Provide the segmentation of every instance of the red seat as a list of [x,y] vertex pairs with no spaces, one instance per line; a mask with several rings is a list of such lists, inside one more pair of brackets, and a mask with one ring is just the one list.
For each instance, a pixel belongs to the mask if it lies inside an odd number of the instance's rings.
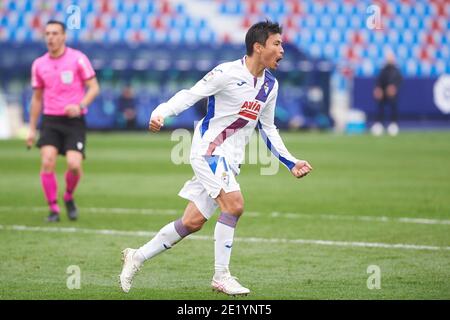
[[163,14],[170,14],[172,13],[172,9],[170,3],[167,1],[165,1],[161,4],[160,11]]
[[246,10],[248,14],[259,14],[260,12],[259,6],[259,2],[255,1],[248,1],[247,4],[247,10]]
[[37,14],[32,18],[31,23],[31,27],[35,29],[41,29],[43,27],[42,24],[39,14]]

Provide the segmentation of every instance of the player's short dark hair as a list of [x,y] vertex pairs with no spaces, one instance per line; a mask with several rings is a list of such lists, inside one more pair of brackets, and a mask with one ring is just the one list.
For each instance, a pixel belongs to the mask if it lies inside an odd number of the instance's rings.
[[50,20],[45,24],[48,25],[52,24],[56,24],[60,25],[63,31],[64,34],[66,31],[66,27],[65,23],[62,22],[57,20]]
[[282,34],[282,27],[276,22],[272,22],[268,20],[259,22],[250,27],[247,33],[245,39],[247,56],[251,56],[253,53],[253,47],[254,43],[259,43],[264,46],[266,42],[270,35],[280,33],[278,34]]

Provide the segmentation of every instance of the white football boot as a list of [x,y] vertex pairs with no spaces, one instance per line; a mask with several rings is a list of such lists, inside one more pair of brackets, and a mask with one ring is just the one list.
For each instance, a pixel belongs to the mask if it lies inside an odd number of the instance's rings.
[[372,135],[376,136],[380,136],[382,135],[384,131],[384,127],[383,126],[380,122],[376,122],[371,128],[371,131]]
[[238,282],[236,277],[232,276],[229,272],[221,275],[214,275],[212,280],[211,285],[214,291],[221,292],[231,296],[238,295],[246,295],[250,293],[249,289],[244,287]]
[[137,250],[135,249],[127,248],[122,251],[122,256],[123,266],[122,271],[119,277],[120,286],[124,292],[128,293],[131,288],[132,284],[133,278],[138,271],[139,271],[142,264],[137,261],[133,259],[135,254]]
[[397,136],[399,132],[399,128],[397,124],[394,122],[392,123],[390,123],[387,130],[388,130],[389,135],[393,136]]

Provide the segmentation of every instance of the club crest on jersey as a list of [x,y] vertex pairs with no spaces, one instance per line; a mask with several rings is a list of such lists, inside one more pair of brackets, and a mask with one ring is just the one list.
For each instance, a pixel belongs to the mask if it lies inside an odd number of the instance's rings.
[[252,120],[256,120],[260,111],[261,107],[260,103],[257,101],[245,101],[240,110],[239,115]]
[[224,181],[225,185],[229,186],[229,181],[230,183],[229,176],[228,172],[223,172],[222,174],[222,178],[221,176],[223,183]]
[[268,95],[269,87],[269,86],[268,82],[265,82],[263,88],[266,96]]

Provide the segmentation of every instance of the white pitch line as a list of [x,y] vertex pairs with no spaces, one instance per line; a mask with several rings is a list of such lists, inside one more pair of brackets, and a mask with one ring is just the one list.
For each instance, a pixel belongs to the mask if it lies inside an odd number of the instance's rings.
[[[303,219],[301,218],[312,219],[337,220],[348,221],[379,222],[423,224],[428,225],[450,225],[450,220],[442,219],[415,218],[407,217],[401,217],[397,218],[382,216],[358,216],[330,214],[308,214],[292,212],[273,212],[267,213],[251,211],[246,211],[243,215],[250,217],[262,217],[267,216],[271,218],[296,219]],[[127,214],[154,215],[181,215],[183,210],[171,209],[153,209],[149,208],[145,209],[133,208],[112,208],[88,207],[86,208],[82,208],[83,212],[92,213]],[[0,212],[16,210],[38,212],[44,212],[48,211],[48,207],[24,207],[0,206]]]
[[[249,237],[236,237],[235,240],[239,242],[264,243],[302,244],[348,247],[376,248],[395,249],[424,250],[450,250],[450,247],[442,246],[419,245],[413,244],[394,244],[382,243],[360,242],[337,241],[325,240],[301,239],[266,238]],[[39,232],[72,233],[92,234],[118,236],[134,236],[150,238],[154,236],[157,232],[147,231],[133,231],[119,230],[97,229],[93,229],[69,227],[43,227],[19,225],[0,225],[0,230],[18,231]],[[194,235],[190,235],[188,239],[199,240],[204,240],[213,241],[213,237]]]
[[329,220],[349,220],[356,221],[379,222],[397,222],[402,223],[425,224],[429,224],[433,225],[437,224],[446,225],[450,225],[450,220],[440,219],[417,218],[403,217],[396,218],[383,216],[352,216],[348,215],[324,214],[312,214],[292,213],[286,212],[282,213],[278,212],[273,212],[269,215],[273,217],[278,217],[291,219],[308,218],[312,219],[317,218]]

